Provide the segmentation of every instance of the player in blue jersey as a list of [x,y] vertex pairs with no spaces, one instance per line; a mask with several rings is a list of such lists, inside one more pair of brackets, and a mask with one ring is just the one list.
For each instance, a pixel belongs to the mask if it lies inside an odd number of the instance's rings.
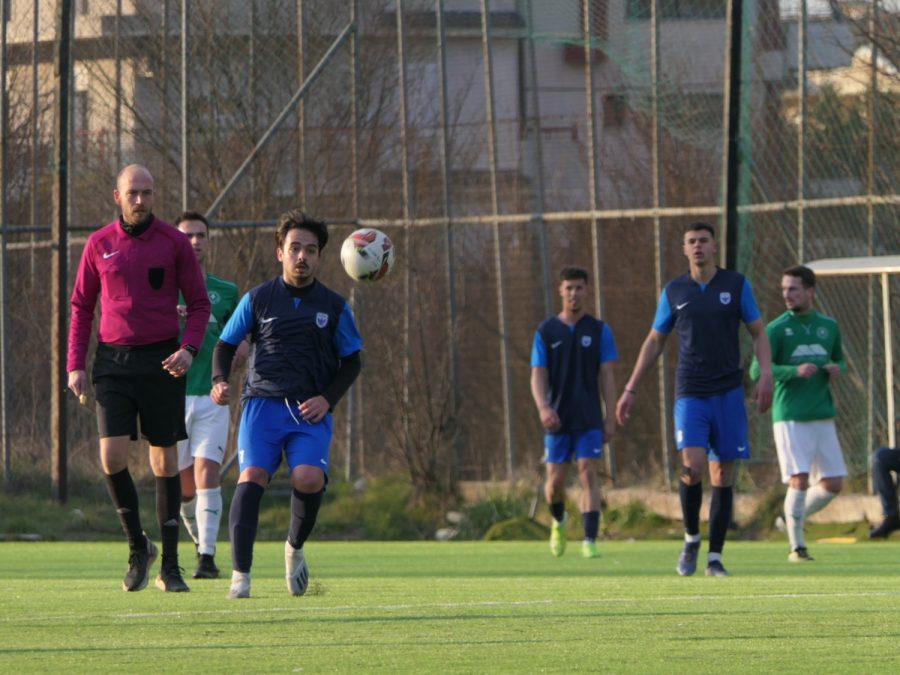
[[229,515],[233,570],[228,598],[245,598],[250,596],[250,575],[261,497],[284,457],[289,467],[292,489],[291,518],[285,549],[287,589],[295,596],[304,595],[308,586],[308,569],[303,546],[312,531],[322,501],[329,468],[329,447],[332,435],[332,410],[360,373],[362,341],[350,308],[344,299],[316,279],[321,253],[329,238],[326,225],[297,209],[281,215],[276,228],[276,257],[282,264],[282,275],[264,283],[245,294],[222,332],[213,355],[213,401],[226,406],[232,394],[228,383],[234,352],[246,336],[252,345],[248,377],[242,393],[243,406],[238,441],[240,472]]
[[550,548],[554,556],[562,556],[566,548],[565,484],[568,466],[575,458],[581,487],[580,504],[584,534],[582,556],[589,558],[599,557],[597,541],[600,516],[600,495],[597,475],[604,445],[615,431],[615,419],[611,412],[604,417],[601,405],[601,387],[603,402],[611,407],[616,391],[612,364],[618,357],[615,341],[609,325],[585,312],[588,292],[588,272],[580,267],[565,267],[560,274],[559,293],[562,299],[562,310],[540,324],[534,337],[531,360],[531,390],[544,430],[544,460],[547,470],[544,492],[552,517]]
[[670,281],[662,291],[653,325],[642,346],[632,373],[617,404],[616,414],[620,425],[625,423],[634,409],[637,386],[662,352],[668,335],[674,330],[679,337],[679,355],[676,373],[676,399],[674,414],[677,446],[681,453],[682,469],[679,487],[685,531],[685,542],[676,568],[679,575],[687,576],[695,573],[700,543],[699,523],[702,498],[702,477],[707,463],[712,487],[706,576],[729,576],[722,562],[722,552],[733,509],[734,461],[749,458],[748,426],[742,382],[743,374],[740,364],[739,326],[744,323],[752,338],[753,350],[760,366],[760,376],[753,395],[760,412],[767,412],[772,402],[773,381],[770,345],[750,284],[742,275],[716,266],[717,245],[713,227],[706,223],[695,223],[686,227],[683,236],[683,251],[689,262],[689,273]]

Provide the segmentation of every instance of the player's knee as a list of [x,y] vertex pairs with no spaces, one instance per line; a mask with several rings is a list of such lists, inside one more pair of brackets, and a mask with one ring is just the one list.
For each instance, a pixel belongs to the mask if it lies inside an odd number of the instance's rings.
[[830,477],[824,479],[821,481],[825,489],[830,493],[837,494],[841,492],[843,485],[843,477]]
[[239,477],[239,482],[253,482],[265,488],[268,484],[269,480],[269,474],[262,468],[250,466],[242,470]]
[[809,486],[808,478],[808,474],[795,474],[790,477],[789,481],[789,485],[792,489],[796,490],[803,491],[807,490]]
[[680,477],[681,481],[688,485],[693,485],[700,482],[702,479],[701,471],[695,467],[684,465],[681,469],[681,473]]
[[325,482],[324,473],[317,469],[307,470],[303,470],[299,467],[292,472],[291,479],[292,487],[298,491],[304,493],[312,494],[320,491],[324,488]]
[[886,468],[891,451],[891,449],[887,447],[881,447],[872,454],[871,461],[872,468],[875,470],[883,470]]

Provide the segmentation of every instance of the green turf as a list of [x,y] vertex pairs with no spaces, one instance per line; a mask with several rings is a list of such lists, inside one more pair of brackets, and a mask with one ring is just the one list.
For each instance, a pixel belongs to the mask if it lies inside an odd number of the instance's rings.
[[[735,576],[724,579],[678,577],[674,571],[678,542],[603,542],[601,559],[584,560],[575,541],[562,559],[552,558],[545,542],[309,543],[312,582],[309,595],[293,599],[284,588],[281,543],[257,544],[251,599],[226,601],[227,580],[193,581],[191,594],[163,594],[152,585],[138,594],[119,590],[126,557],[124,543],[0,543],[0,662],[3,672],[325,672],[514,673],[583,671],[684,673],[773,672],[896,672],[900,627],[900,543],[809,544],[815,563],[788,564],[784,543],[734,542],[726,547],[726,564]],[[227,546],[222,546],[218,562],[228,563]]]

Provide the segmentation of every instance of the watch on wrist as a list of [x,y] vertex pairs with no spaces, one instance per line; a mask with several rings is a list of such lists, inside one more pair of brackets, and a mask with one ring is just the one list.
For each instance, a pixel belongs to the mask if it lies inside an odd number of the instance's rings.
[[193,357],[191,358],[196,358],[198,353],[198,349],[192,345],[186,344],[182,344],[181,348],[189,353]]

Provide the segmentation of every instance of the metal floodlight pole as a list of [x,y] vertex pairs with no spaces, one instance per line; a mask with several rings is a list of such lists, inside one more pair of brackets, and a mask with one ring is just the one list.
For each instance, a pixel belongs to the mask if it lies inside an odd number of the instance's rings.
[[497,282],[497,300],[498,326],[500,334],[500,361],[502,384],[502,395],[507,478],[512,481],[514,470],[514,443],[512,431],[511,378],[508,353],[508,331],[504,283],[505,279],[500,233],[497,174],[496,123],[494,105],[493,67],[491,51],[489,0],[481,0],[481,30],[484,76],[484,88],[490,174],[492,226],[493,234],[495,271]]
[[[359,181],[360,169],[359,142],[359,91],[360,41],[359,32],[360,10],[359,0],[349,0],[350,22],[348,27],[350,44],[351,67],[350,72],[351,98],[350,102],[351,110],[351,181],[353,214],[354,218],[359,218],[361,206],[361,193]],[[322,60],[322,64],[330,57],[327,52]],[[340,44],[336,41],[335,50]]]
[[410,363],[411,270],[413,266],[410,221],[411,212],[409,176],[408,119],[408,110],[406,68],[406,58],[404,38],[404,20],[402,0],[395,0],[395,5],[397,40],[397,60],[400,114],[400,149],[402,206],[407,262],[404,266],[403,354],[402,365],[403,376],[402,405],[403,443],[407,450],[410,443],[410,397],[409,393]]
[[181,97],[181,175],[182,179],[181,192],[182,211],[188,210],[190,199],[189,115],[190,88],[188,67],[189,51],[189,35],[191,8],[189,0],[182,0],[181,9],[181,57],[180,61]]
[[[654,209],[659,209],[662,201],[660,154],[659,105],[660,28],[659,22],[660,12],[659,0],[653,0],[650,6],[651,112],[651,153]],[[669,361],[667,350],[663,350],[657,362],[658,397],[659,403],[660,444],[665,485],[671,488],[672,484],[671,459],[671,445],[672,433],[670,425],[671,400],[669,382]],[[659,213],[653,216],[654,238],[654,262],[657,297],[663,288],[663,255],[664,247],[662,225]]]
[[[122,134],[122,69],[121,40],[122,10],[122,0],[116,0],[116,10],[114,26],[114,52],[115,74],[115,141],[116,163],[117,170],[122,168],[122,144],[121,140]],[[87,133],[88,120],[84,119],[82,133]]]
[[[39,117],[37,113],[39,106],[39,27],[40,23],[39,12],[39,0],[33,1],[32,52],[32,108],[30,124],[31,140],[31,146],[30,161],[31,165],[30,202],[30,223],[36,226],[38,217],[38,193],[39,175],[37,170],[39,158]],[[36,238],[33,232],[30,236],[31,249],[29,253],[30,259],[30,274],[31,284],[34,285],[36,277]]]
[[51,262],[51,315],[53,319],[51,327],[51,452],[52,496],[62,504],[67,500],[67,420],[65,395],[67,386],[66,357],[68,250],[68,205],[70,93],[72,66],[70,49],[72,29],[72,2],[64,1],[59,3],[58,18],[58,38],[56,64],[58,102],[56,140],[56,181],[54,185]]
[[551,288],[546,228],[546,222],[543,217],[545,206],[544,158],[541,125],[539,79],[535,50],[533,7],[533,0],[527,0],[527,15],[528,35],[526,36],[528,61],[532,79],[529,87],[531,106],[531,114],[530,118],[533,122],[534,138],[534,169],[535,187],[534,191],[535,221],[537,228],[537,244],[541,270],[543,314],[548,316],[552,311]]
[[[298,136],[296,165],[297,163],[296,178],[296,190],[298,194],[301,208],[306,208],[306,178],[305,167],[306,163],[305,124],[306,117],[305,100],[301,99],[298,105],[297,130]],[[305,76],[304,35],[304,5],[303,0],[297,0],[296,7],[297,35],[297,83],[303,82]]]
[[[458,343],[456,316],[456,308],[454,255],[453,210],[450,155],[448,134],[449,112],[446,43],[446,36],[444,14],[444,0],[436,0],[436,48],[439,67],[440,89],[440,123],[439,148],[441,175],[442,214],[446,221],[444,225],[447,296],[447,334],[450,338],[448,349],[448,370],[450,378],[450,390],[448,395],[452,397],[454,413],[458,408],[459,400]],[[454,480],[458,478],[459,458],[459,435],[455,434],[451,442],[452,454],[451,470]]]
[[8,135],[6,121],[8,116],[7,101],[7,26],[4,3],[0,24],[0,404],[2,404],[0,427],[0,445],[2,445],[2,454],[4,473],[4,487],[11,487],[11,466],[9,380],[9,366],[8,333],[10,328],[8,318],[8,286],[7,225],[6,183],[8,179],[6,160]]
[[743,0],[730,0],[727,7],[726,20],[725,80],[724,85],[725,104],[724,109],[724,124],[725,132],[723,140],[725,161],[723,170],[724,220],[721,228],[725,231],[719,237],[725,244],[723,253],[725,267],[737,269],[739,232],[738,233],[739,177],[741,164],[740,149],[740,119],[743,16]]
[[808,23],[807,0],[800,0],[800,14],[798,20],[798,83],[799,91],[798,114],[797,165],[797,200],[800,205],[797,212],[798,224],[798,261],[802,263],[806,258],[805,206],[804,201],[805,197],[806,161],[805,152],[808,83],[806,62],[808,50],[807,21]]
[[[597,212],[599,203],[600,183],[598,161],[599,151],[598,136],[596,126],[595,97],[596,81],[593,57],[592,31],[594,2],[590,0],[582,0],[582,32],[584,63],[585,109],[585,119],[588,138],[588,189],[591,212]],[[597,316],[602,318],[604,310],[600,261],[603,249],[602,238],[599,228],[600,220],[591,216],[591,232],[595,305]],[[611,444],[607,443],[605,455],[607,470],[611,483],[615,483],[616,471],[614,450]]]
[[[876,190],[875,177],[876,140],[875,136],[878,77],[877,61],[878,57],[878,42],[874,36],[878,26],[879,0],[873,0],[869,15],[868,27],[871,43],[870,80],[866,99],[867,109],[867,203],[868,255],[874,255],[876,238],[875,208],[873,197]],[[866,447],[872,450],[875,446],[875,328],[876,322],[875,299],[875,280],[870,277],[867,281],[867,312],[869,327],[867,334],[867,403]],[[867,486],[870,494],[874,491],[872,472],[870,468],[867,472]],[[893,417],[889,416],[889,431],[894,429]],[[892,442],[891,447],[896,447]]]

